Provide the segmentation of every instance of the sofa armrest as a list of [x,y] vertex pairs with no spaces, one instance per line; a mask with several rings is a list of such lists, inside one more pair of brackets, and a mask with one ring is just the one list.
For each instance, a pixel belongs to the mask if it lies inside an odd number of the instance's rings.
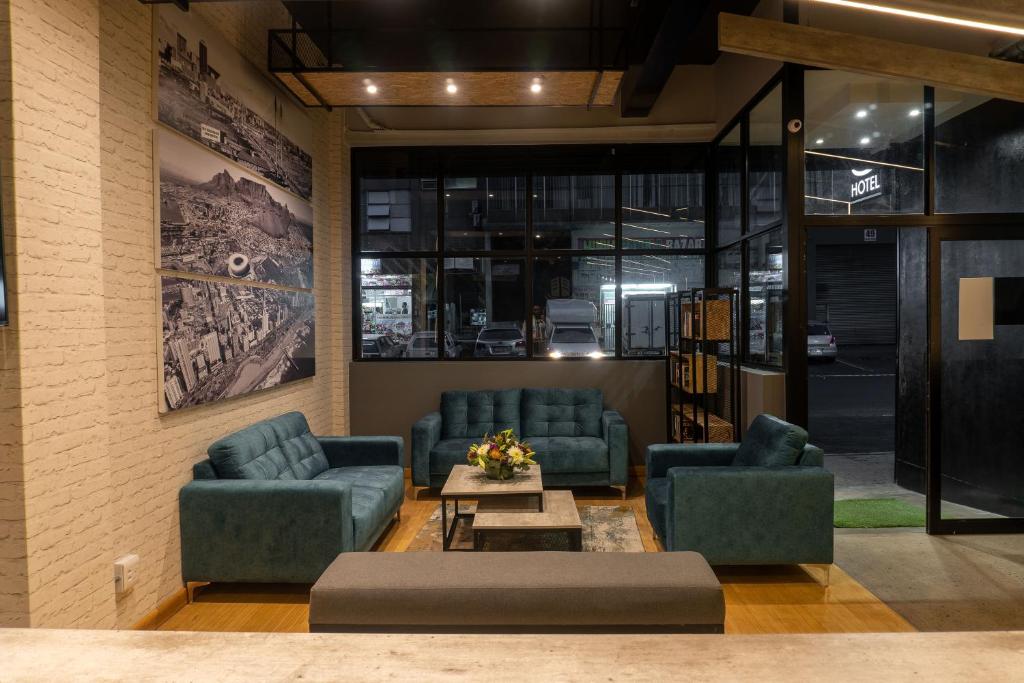
[[607,445],[609,456],[609,483],[614,486],[624,486],[628,484],[629,446],[628,426],[619,412],[607,410],[602,413],[601,423],[603,438]]
[[733,443],[703,443],[699,444],[656,444],[648,446],[645,453],[645,463],[646,475],[648,479],[665,477],[669,468],[684,466],[729,466],[732,462],[739,444]]
[[404,441],[401,437],[383,436],[349,436],[341,437],[331,436],[329,437],[316,437],[324,452],[331,468],[366,465],[404,465]]
[[669,468],[668,523],[666,535],[671,537],[669,550],[697,550],[706,556],[709,562],[720,564],[772,564],[831,563],[833,555],[833,510],[834,478],[832,473],[822,468],[790,466],[774,467],[737,467],[697,466]]
[[313,583],[339,553],[354,550],[351,485],[345,482],[328,480],[220,480],[192,481],[180,490],[179,503],[183,581]]
[[441,440],[442,428],[442,418],[440,412],[433,412],[422,418],[413,425],[412,432],[412,483],[417,486],[429,486],[429,455],[432,448]]

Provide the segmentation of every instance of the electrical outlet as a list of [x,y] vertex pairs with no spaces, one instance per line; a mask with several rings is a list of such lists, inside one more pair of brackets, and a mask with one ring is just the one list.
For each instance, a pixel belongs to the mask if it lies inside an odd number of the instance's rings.
[[129,554],[115,560],[114,567],[115,593],[120,595],[130,592],[137,581],[138,575],[139,556],[135,554]]

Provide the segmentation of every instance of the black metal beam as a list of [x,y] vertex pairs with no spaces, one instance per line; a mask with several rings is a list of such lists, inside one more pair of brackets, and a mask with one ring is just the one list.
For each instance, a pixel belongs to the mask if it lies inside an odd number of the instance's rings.
[[620,98],[621,115],[626,118],[643,117],[648,116],[674,69],[689,37],[696,28],[711,4],[711,0],[672,0],[668,5],[643,63],[629,68],[624,78]]

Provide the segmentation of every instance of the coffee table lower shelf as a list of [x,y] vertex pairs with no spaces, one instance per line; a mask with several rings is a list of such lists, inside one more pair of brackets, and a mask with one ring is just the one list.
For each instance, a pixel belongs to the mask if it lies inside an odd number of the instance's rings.
[[[582,552],[582,524],[571,491],[544,491],[542,497],[534,495],[515,495],[483,498],[478,500],[476,513],[459,512],[459,498],[454,499],[454,513],[448,525],[447,499],[442,499],[442,516],[443,551],[480,551],[484,549],[487,539],[499,536],[552,533],[567,533],[570,551]],[[460,524],[469,525],[473,540],[473,548],[455,547],[452,544]]]

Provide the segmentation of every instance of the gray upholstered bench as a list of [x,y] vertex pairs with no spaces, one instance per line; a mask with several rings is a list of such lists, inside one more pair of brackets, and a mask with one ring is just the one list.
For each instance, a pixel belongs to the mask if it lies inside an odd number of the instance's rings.
[[721,585],[703,557],[694,552],[638,553],[509,552],[483,553],[344,553],[337,558],[313,586],[310,601],[310,630],[314,632],[427,632],[432,633],[491,632],[495,633],[598,632],[662,632],[723,633],[725,608]]

